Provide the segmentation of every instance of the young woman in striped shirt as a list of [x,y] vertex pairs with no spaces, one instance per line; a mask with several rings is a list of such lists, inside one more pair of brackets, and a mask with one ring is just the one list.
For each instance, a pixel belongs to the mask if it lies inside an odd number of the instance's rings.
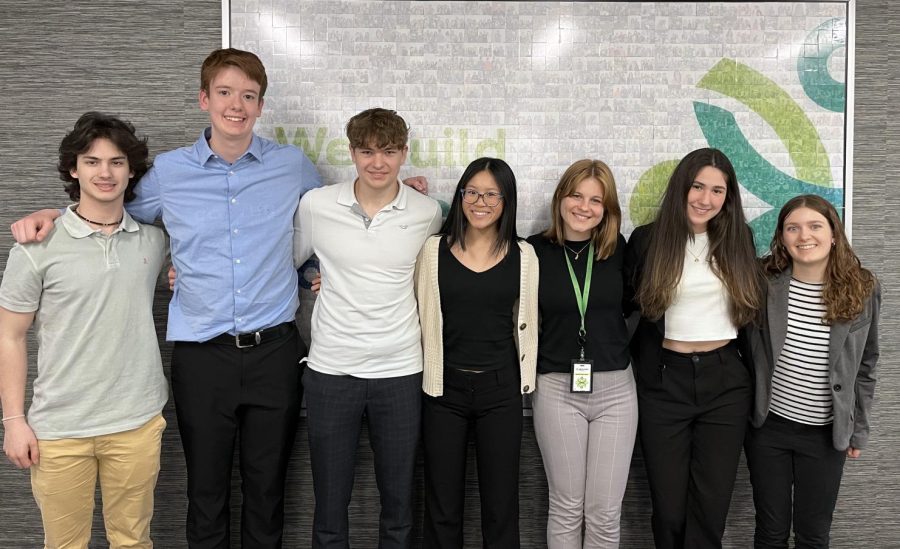
[[755,548],[787,548],[792,522],[796,547],[828,547],[830,527],[846,457],[858,458],[868,438],[870,410],[875,386],[875,368],[879,353],[877,330],[881,295],[875,276],[861,266],[846,237],[835,207],[816,195],[803,195],[790,200],[781,210],[771,245],[771,254],[763,260],[768,277],[767,315],[763,333],[766,355],[756,362],[756,397],[753,421],[746,447],[756,510]]

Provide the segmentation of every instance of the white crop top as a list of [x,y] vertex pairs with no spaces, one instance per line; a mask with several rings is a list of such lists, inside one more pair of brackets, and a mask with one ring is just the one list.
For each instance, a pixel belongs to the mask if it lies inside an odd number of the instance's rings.
[[737,328],[733,325],[729,312],[729,295],[724,284],[711,269],[709,254],[708,236],[705,232],[694,235],[694,241],[687,242],[682,273],[673,301],[665,313],[665,338],[677,341],[713,341],[734,339],[737,335]]

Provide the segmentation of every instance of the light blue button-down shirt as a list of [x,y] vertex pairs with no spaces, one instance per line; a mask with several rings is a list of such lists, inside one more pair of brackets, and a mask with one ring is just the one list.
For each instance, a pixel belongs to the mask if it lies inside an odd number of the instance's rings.
[[292,259],[293,217],[301,196],[308,190],[322,185],[314,164],[295,146],[281,145],[255,135],[247,152],[231,165],[219,157],[208,146],[208,128],[193,145],[158,155],[151,169],[135,188],[137,197],[126,205],[128,212],[139,221],[148,223],[161,218],[170,236],[172,260],[177,272],[177,280],[169,308],[167,339],[171,341],[204,341],[223,333],[245,333],[270,327],[294,319],[299,302],[297,276]]

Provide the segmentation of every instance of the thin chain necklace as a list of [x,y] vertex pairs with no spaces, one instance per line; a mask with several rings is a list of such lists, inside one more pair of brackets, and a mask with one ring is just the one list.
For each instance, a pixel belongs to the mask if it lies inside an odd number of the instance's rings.
[[77,217],[91,224],[97,225],[103,227],[117,226],[122,222],[123,218],[122,216],[116,221],[109,223],[103,223],[94,221],[89,219],[85,217],[79,213],[76,207],[73,211]]
[[580,250],[576,251],[574,250],[564,243],[564,247],[568,250],[573,254],[574,254],[574,260],[578,260],[580,256],[581,253],[589,246],[590,242],[589,240]]
[[709,240],[707,240],[703,247],[699,252],[700,253],[695,254],[691,248],[689,241],[686,246],[686,250],[694,259],[695,264],[700,262],[700,257],[703,256],[709,244]]

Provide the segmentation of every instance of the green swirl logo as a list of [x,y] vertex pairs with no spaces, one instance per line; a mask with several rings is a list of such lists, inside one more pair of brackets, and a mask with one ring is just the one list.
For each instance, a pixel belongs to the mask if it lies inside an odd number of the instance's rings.
[[[786,201],[799,194],[816,194],[826,198],[842,212],[844,192],[842,187],[835,187],[831,175],[830,160],[815,127],[798,103],[784,90],[769,78],[750,67],[732,59],[723,58],[705,74],[697,84],[698,88],[713,91],[741,102],[760,117],[773,129],[786,150],[797,177],[786,174],[758,153],[744,135],[730,111],[698,100],[693,103],[695,117],[710,147],[722,150],[732,161],[742,187],[773,208],[750,222],[757,239],[757,250],[761,253],[768,248],[768,236],[773,233],[779,210]],[[818,106],[834,112],[845,112],[845,85],[833,79],[828,70],[828,59],[838,49],[846,46],[846,21],[837,17],[824,22],[807,35],[801,55],[797,58],[797,72],[804,93]],[[678,163],[677,159],[660,162],[642,174],[629,203],[629,212],[634,226],[652,222],[669,177]]]

